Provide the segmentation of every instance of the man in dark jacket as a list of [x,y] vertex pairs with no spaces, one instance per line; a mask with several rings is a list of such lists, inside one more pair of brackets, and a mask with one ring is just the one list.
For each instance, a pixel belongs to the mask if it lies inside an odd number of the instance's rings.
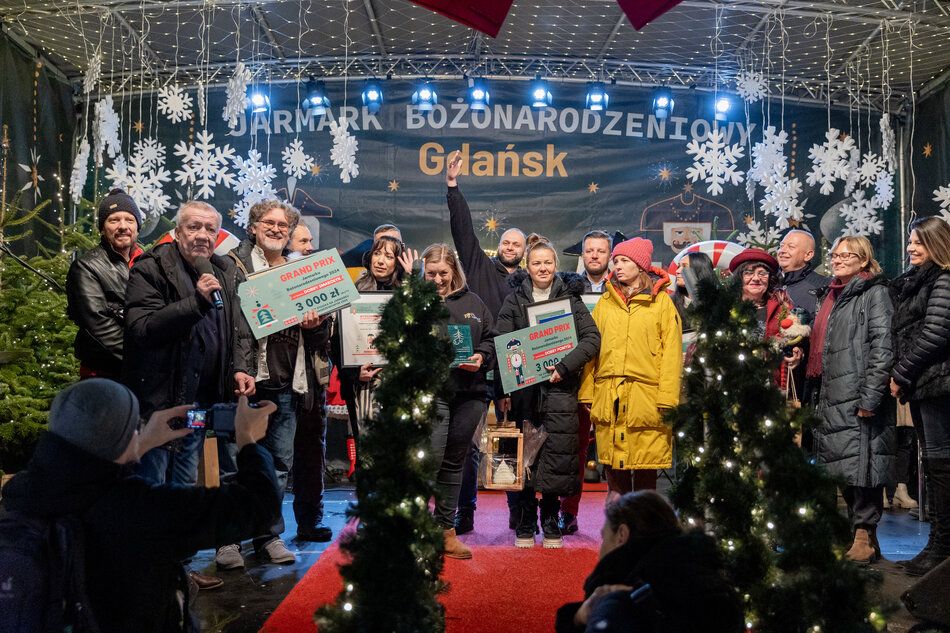
[[[454,243],[467,278],[470,291],[479,296],[488,308],[493,318],[497,318],[506,297],[515,290],[506,282],[509,275],[519,269],[526,247],[525,234],[518,228],[509,229],[502,234],[497,250],[497,257],[490,258],[480,246],[474,227],[470,210],[458,187],[457,178],[462,168],[461,153],[457,151],[448,162],[446,171],[447,199],[450,215],[450,225]],[[477,475],[480,455],[476,438],[465,461],[456,526],[456,534],[465,534],[473,529],[477,495]],[[517,505],[516,494],[508,493],[508,502],[510,513],[509,526],[515,528]],[[505,414],[496,401],[495,408],[497,414]]]
[[[222,218],[213,207],[204,202],[190,201],[183,204],[177,215],[175,241],[155,247],[140,257],[131,271],[126,296],[126,323],[123,380],[137,396],[145,416],[154,411],[188,403],[207,408],[216,403],[233,399],[233,395],[254,395],[254,380],[249,374],[251,368],[235,364],[248,357],[246,353],[232,353],[232,346],[246,345],[251,336],[240,312],[236,289],[238,270],[231,259],[217,256],[213,251]],[[155,483],[163,483],[170,468],[172,482],[190,485],[196,484],[198,457],[205,432],[197,430],[172,446],[153,449],[142,457],[139,475]],[[195,267],[200,257],[209,260],[213,273],[199,273]],[[214,307],[217,293],[223,298],[221,308]]]
[[795,229],[788,232],[781,242],[777,257],[781,271],[781,282],[786,288],[793,305],[806,311],[812,321],[817,310],[817,291],[827,286],[830,279],[814,271],[810,263],[815,254],[815,240],[811,234],[802,230]]
[[235,419],[236,440],[239,446],[239,472],[235,482],[212,488],[153,485],[130,475],[129,466],[145,451],[184,436],[188,429],[172,430],[168,421],[186,415],[189,405],[154,412],[141,432],[138,401],[128,388],[112,381],[95,378],[75,384],[58,394],[51,407],[48,432],[41,439],[26,470],[12,479],[4,488],[3,509],[48,519],[73,516],[81,521],[85,555],[85,588],[96,620],[102,633],[163,633],[198,630],[197,621],[189,611],[189,592],[180,558],[193,552],[256,533],[281,512],[271,456],[255,442],[265,435],[267,414],[275,408],[270,402],[252,409],[242,397]]
[[[315,406],[324,407],[324,393],[317,383],[314,371],[314,356],[327,345],[330,321],[313,310],[305,314],[300,325],[281,330],[257,341],[249,337],[246,344],[238,347],[246,355],[236,361],[239,366],[251,368],[250,372],[255,378],[255,392],[258,397],[275,402],[278,409],[271,418],[267,434],[262,443],[274,457],[279,487],[283,495],[294,460],[294,443],[298,410],[309,411]],[[253,273],[286,263],[289,253],[286,248],[300,218],[299,211],[288,203],[273,199],[254,204],[248,211],[247,238],[227,255],[239,270],[239,281]],[[285,527],[281,516],[275,525],[254,540],[254,549],[270,562],[290,565],[296,558],[279,537]],[[303,498],[294,508],[299,528],[297,535],[311,541],[316,536],[330,540],[325,527],[322,534],[316,534],[321,507],[308,507]],[[218,550],[214,559],[220,569],[236,569],[244,566],[239,544],[228,544]],[[233,443],[218,443],[222,475],[227,479],[233,471]]]
[[143,251],[136,243],[141,224],[141,214],[133,199],[120,189],[113,189],[100,203],[98,213],[100,243],[72,263],[66,278],[69,317],[79,327],[74,344],[75,355],[80,360],[80,378],[96,376],[117,379],[121,376],[124,329],[124,308],[130,266]]

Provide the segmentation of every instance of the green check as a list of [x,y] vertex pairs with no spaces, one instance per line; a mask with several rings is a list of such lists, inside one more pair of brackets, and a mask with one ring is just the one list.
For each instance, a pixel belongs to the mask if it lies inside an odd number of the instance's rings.
[[255,337],[259,339],[300,323],[305,313],[315,309],[320,315],[329,314],[347,306],[360,297],[336,250],[327,249],[251,275],[238,289],[242,311]]

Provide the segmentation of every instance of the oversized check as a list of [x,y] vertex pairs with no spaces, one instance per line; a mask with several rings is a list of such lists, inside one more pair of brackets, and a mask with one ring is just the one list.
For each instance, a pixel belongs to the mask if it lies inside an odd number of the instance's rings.
[[259,339],[300,323],[303,314],[316,309],[320,315],[329,314],[347,306],[359,297],[358,293],[336,250],[328,249],[253,274],[238,287],[242,311],[255,337]]
[[508,393],[550,380],[551,373],[546,368],[556,366],[577,344],[576,328],[572,313],[567,314],[536,326],[526,328],[498,336],[494,338],[498,362],[498,368],[504,393]]

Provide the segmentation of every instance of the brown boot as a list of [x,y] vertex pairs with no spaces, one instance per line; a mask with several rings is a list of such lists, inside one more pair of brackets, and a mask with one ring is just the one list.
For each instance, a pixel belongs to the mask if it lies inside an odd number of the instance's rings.
[[868,530],[860,528],[855,531],[853,544],[846,555],[849,559],[857,563],[866,564],[871,562],[875,557],[876,552],[870,542]]
[[472,559],[472,551],[463,543],[457,538],[455,528],[443,531],[445,545],[444,549],[446,557],[457,559]]

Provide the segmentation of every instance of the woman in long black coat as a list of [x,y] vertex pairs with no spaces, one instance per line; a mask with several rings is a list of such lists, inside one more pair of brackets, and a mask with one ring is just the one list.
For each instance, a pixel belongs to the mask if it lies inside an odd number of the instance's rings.
[[525,257],[529,276],[516,273],[509,278],[510,283],[519,284],[515,292],[508,296],[498,316],[497,329],[502,334],[529,327],[526,306],[541,301],[569,297],[578,340],[577,346],[552,368],[548,368],[551,380],[513,392],[502,400],[502,407],[510,407],[509,419],[543,426],[548,435],[538,454],[524,488],[519,494],[519,519],[516,531],[516,547],[534,547],[538,518],[538,503],[536,491],[542,494],[540,505],[544,548],[560,548],[562,544],[558,518],[560,507],[560,497],[568,497],[580,491],[579,473],[577,398],[580,370],[597,354],[600,344],[600,334],[589,312],[579,296],[583,291],[582,279],[576,274],[567,275],[556,273],[558,258],[551,243],[533,234],[529,239]]
[[889,379],[893,356],[890,327],[894,309],[879,265],[874,259],[870,242],[865,237],[845,236],[833,243],[830,258],[834,276],[816,317],[811,336],[811,350],[805,375],[811,380],[820,379],[818,411],[822,421],[815,434],[817,459],[831,472],[841,477],[845,483],[843,493],[852,523],[854,541],[846,556],[858,562],[870,562],[881,557],[875,530],[883,512],[883,487],[896,479],[896,412],[889,391]]
[[910,402],[910,410],[921,448],[927,493],[931,501],[930,537],[926,546],[917,556],[902,565],[910,575],[923,575],[950,556],[950,420],[947,413],[950,409],[950,226],[939,217],[927,217],[913,221],[907,248],[911,268],[892,282],[891,294],[895,309],[893,331],[896,360],[891,375],[891,391],[894,396]]

